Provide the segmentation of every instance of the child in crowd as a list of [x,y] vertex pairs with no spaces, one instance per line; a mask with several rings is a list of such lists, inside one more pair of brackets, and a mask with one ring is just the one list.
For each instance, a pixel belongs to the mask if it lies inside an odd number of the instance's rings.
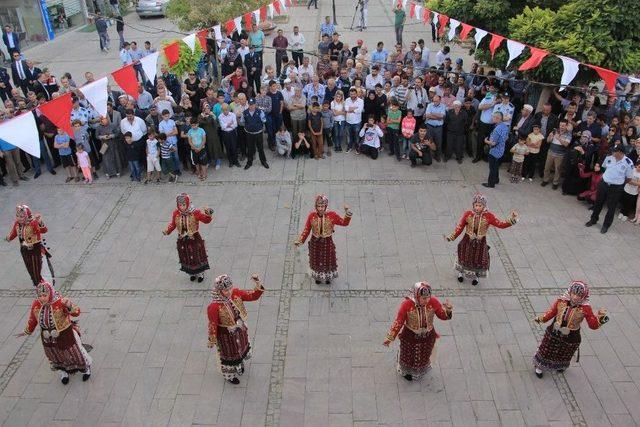
[[544,135],[541,133],[539,124],[534,124],[532,128],[532,132],[528,135],[526,144],[529,149],[529,153],[526,155],[523,166],[523,177],[531,182],[533,181],[533,177],[535,173],[535,169],[539,159],[541,145],[544,139]]
[[311,111],[308,115],[307,122],[309,131],[311,132],[311,142],[313,150],[313,154],[316,160],[324,158],[323,149],[323,120],[322,115],[320,112],[320,105],[316,102],[314,102],[311,107]]
[[511,182],[517,183],[524,179],[522,176],[523,165],[525,158],[529,153],[529,149],[526,144],[527,140],[524,136],[520,136],[517,143],[509,150],[513,155],[510,169],[511,177]]
[[333,144],[332,139],[332,132],[334,120],[333,112],[330,108],[330,102],[324,101],[322,105],[322,113],[321,111],[322,119],[322,132],[323,140],[327,141],[328,151],[327,155],[331,157]]
[[387,124],[386,141],[388,142],[389,150],[389,155],[396,155],[397,160],[401,160],[402,153],[401,152],[399,135],[402,118],[402,114],[400,110],[399,105],[396,99],[392,98],[390,102],[390,105],[387,111]]
[[158,141],[156,138],[156,134],[154,130],[150,130],[148,133],[148,138],[146,144],[147,173],[147,175],[144,181],[144,184],[152,180],[152,175],[155,173],[157,183],[161,182],[160,175],[161,167],[159,158]]
[[307,140],[304,132],[298,132],[298,141],[294,144],[291,155],[291,158],[295,158],[296,155],[304,155],[308,153],[311,159],[313,155],[311,148],[311,146]]
[[595,203],[597,192],[597,188],[600,181],[604,172],[601,168],[599,163],[595,163],[593,171],[585,172],[585,166],[583,163],[579,163],[578,165],[580,177],[584,179],[590,178],[590,182],[589,189],[582,192],[576,198],[581,201],[586,200],[592,205]]
[[125,157],[128,162],[131,173],[131,181],[141,181],[141,170],[139,160],[140,156],[140,152],[139,141],[133,141],[132,134],[131,132],[125,132],[124,136],[125,144]]
[[285,158],[289,155],[293,156],[292,150],[292,146],[291,135],[284,124],[280,128],[276,134],[275,138],[276,150],[278,154],[284,156]]
[[631,179],[631,181],[625,184],[621,200],[621,206],[618,218],[623,221],[627,221],[627,219],[631,219],[631,222],[637,223],[636,209],[638,194],[638,188],[640,185],[640,161],[637,161]]
[[372,159],[377,159],[378,157],[380,145],[380,139],[383,135],[383,132],[375,122],[375,115],[370,115],[366,123],[359,132],[359,136],[363,138],[360,147],[360,153],[364,154]]
[[189,131],[188,132],[188,140],[191,151],[191,155],[192,161],[195,165],[198,178],[202,181],[206,180],[207,176],[208,157],[206,149],[206,135],[205,130],[199,127],[198,119],[196,117],[192,117]]
[[177,147],[173,144],[167,140],[167,136],[163,133],[159,133],[157,136],[158,142],[160,146],[161,160],[161,168],[163,175],[169,175],[169,182],[177,182],[178,176],[175,170],[175,166],[172,157],[172,153],[176,151]]
[[54,146],[58,151],[62,165],[66,170],[68,175],[65,181],[67,183],[73,180],[77,183],[80,179],[77,173],[70,146],[71,141],[69,135],[60,128],[58,128],[57,133],[54,138]]
[[97,180],[98,176],[94,165],[97,164],[97,159],[96,155],[93,151],[89,139],[89,135],[86,128],[82,124],[81,120],[73,120],[72,125],[74,132],[74,140],[77,148],[78,145],[83,145],[84,151],[89,155],[92,164],[91,169],[93,175]]
[[84,149],[83,144],[77,144],[76,149],[76,156],[78,161],[78,165],[80,168],[84,177],[84,183],[89,184],[93,182],[91,171],[91,162],[88,153]]
[[385,136],[386,134],[386,130],[388,125],[387,122],[387,117],[384,113],[380,116],[380,120],[377,124],[380,129],[383,133],[383,135],[380,139],[380,146],[379,150],[382,151],[386,142]]
[[401,123],[402,145],[402,159],[408,159],[409,146],[412,138],[415,132],[416,120],[413,115],[413,110],[408,108],[406,117],[403,118]]

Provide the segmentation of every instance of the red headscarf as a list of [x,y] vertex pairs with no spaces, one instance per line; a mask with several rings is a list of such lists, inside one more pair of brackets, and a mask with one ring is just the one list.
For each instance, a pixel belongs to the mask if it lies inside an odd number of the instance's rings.
[[16,208],[16,219],[19,223],[24,225],[32,219],[32,213],[29,207],[28,206],[23,204],[24,205],[17,205]]
[[48,302],[45,304],[50,304],[58,300],[60,297],[59,293],[55,289],[52,284],[43,279],[42,278],[37,287],[37,297],[48,295]]
[[[176,196],[176,203],[177,207],[181,214],[185,214],[189,213],[193,211],[193,207],[191,207],[190,202],[190,196],[186,193],[182,193]],[[180,208],[180,204],[184,204],[187,206],[184,210]]]

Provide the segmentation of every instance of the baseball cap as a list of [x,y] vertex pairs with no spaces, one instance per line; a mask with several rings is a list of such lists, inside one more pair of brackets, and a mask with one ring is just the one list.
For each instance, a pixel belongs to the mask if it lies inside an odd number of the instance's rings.
[[622,144],[618,144],[613,148],[613,152],[620,152],[624,153],[625,152],[624,148]]
[[248,104],[250,105],[254,105],[256,103],[255,100],[256,99],[251,98],[250,100],[249,98]]

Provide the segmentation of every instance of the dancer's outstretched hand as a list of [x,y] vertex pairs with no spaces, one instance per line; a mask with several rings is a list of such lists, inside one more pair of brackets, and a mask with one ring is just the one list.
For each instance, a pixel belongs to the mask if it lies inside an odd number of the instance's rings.
[[385,347],[389,347],[389,346],[391,342],[391,341],[387,339],[387,340],[384,341],[383,344]]
[[24,332],[23,332],[13,335],[17,338],[19,338],[27,336],[28,335]]
[[447,298],[443,304],[444,308],[450,311],[453,309],[453,305],[450,302],[448,298]]

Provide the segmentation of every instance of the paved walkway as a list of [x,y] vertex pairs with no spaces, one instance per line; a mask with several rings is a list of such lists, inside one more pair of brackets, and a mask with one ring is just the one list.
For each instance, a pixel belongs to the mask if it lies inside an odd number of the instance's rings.
[[[76,376],[64,387],[49,369],[38,339],[12,337],[23,329],[33,294],[15,243],[0,245],[0,307],[5,319],[0,325],[0,422],[8,426],[77,425],[354,426],[429,425],[631,426],[640,424],[640,304],[637,227],[617,222],[604,237],[596,228],[583,228],[589,213],[576,200],[535,184],[504,184],[486,192],[490,209],[502,217],[515,207],[523,220],[514,228],[490,234],[492,274],[476,288],[458,284],[452,267],[455,245],[443,241],[487,174],[486,164],[450,163],[412,169],[384,155],[376,161],[342,152],[322,161],[268,158],[272,169],[219,169],[203,184],[190,177],[178,185],[133,185],[123,178],[87,186],[64,184],[62,174],[44,176],[17,188],[2,189],[0,229],[8,231],[15,203],[26,202],[44,215],[61,291],[81,305],[84,340],[93,345],[94,376],[85,384]],[[214,354],[206,348],[206,310],[212,276],[229,272],[239,286],[247,287],[253,271],[263,276],[268,291],[258,303],[248,303],[250,331],[256,352],[239,387],[224,382],[218,374]],[[584,330],[580,361],[564,373],[535,378],[530,363],[542,330],[533,320],[563,290],[570,278],[581,278],[592,284],[592,304],[609,308],[611,320],[601,331]],[[439,297],[449,297],[455,306],[453,320],[435,324],[441,338],[434,370],[420,382],[409,383],[395,375],[394,362],[397,343],[390,350],[381,345],[406,288],[422,278],[430,281]],[[331,209],[349,203],[355,214],[350,227],[336,230],[340,277],[330,288],[313,284],[307,274],[307,249],[293,250],[293,243],[318,192],[328,193]],[[213,267],[204,285],[191,282],[178,272],[174,238],[160,235],[173,207],[175,193],[188,191],[198,207],[207,204],[215,209],[215,221],[202,229]],[[64,64],[106,71],[114,62],[97,62],[87,46],[86,59],[52,63],[58,75]],[[387,2],[370,1],[370,26],[390,24]],[[296,8],[292,15],[306,28],[316,24],[315,14]],[[340,24],[351,20],[352,5],[338,0]],[[40,48],[53,56],[64,48],[60,41]],[[346,40],[366,37],[372,45],[373,29],[362,34],[345,34]],[[390,28],[376,31],[389,43],[393,35]],[[329,3],[321,0],[319,17],[329,13]]]

